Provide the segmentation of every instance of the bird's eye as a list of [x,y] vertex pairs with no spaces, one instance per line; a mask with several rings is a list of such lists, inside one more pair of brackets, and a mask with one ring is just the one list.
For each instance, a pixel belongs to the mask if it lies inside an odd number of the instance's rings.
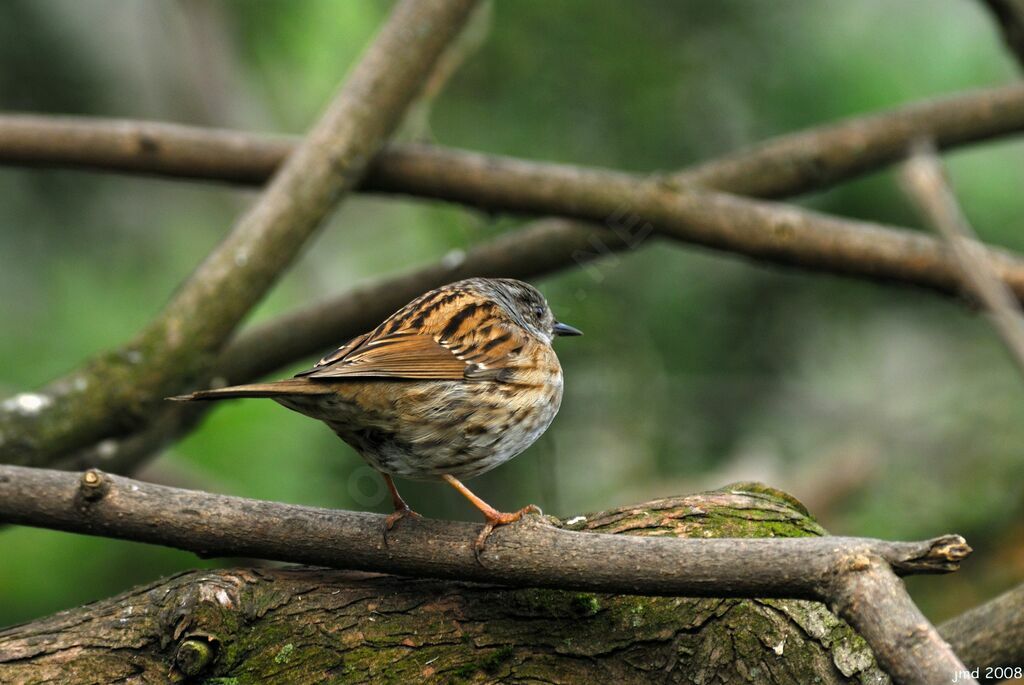
[[533,312],[537,319],[542,320],[546,313],[546,308],[538,305],[534,307]]

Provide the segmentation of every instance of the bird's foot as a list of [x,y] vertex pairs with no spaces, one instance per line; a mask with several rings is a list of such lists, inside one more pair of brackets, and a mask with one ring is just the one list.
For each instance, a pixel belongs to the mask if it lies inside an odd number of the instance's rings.
[[486,518],[485,526],[476,539],[474,546],[475,555],[478,561],[482,563],[480,554],[484,551],[487,540],[496,527],[510,524],[518,521],[525,515],[529,513],[541,515],[544,514],[538,506],[530,504],[515,512],[510,513],[506,513],[493,510],[489,512],[485,512]]
[[395,510],[392,514],[388,515],[385,521],[385,530],[390,531],[399,520],[409,517],[414,518],[423,518],[420,514],[411,509],[411,508],[407,506]]
[[421,519],[423,516],[416,512],[406,505],[405,507],[398,508],[391,514],[386,517],[384,525],[384,539],[385,545],[389,545],[388,534],[399,521],[405,518],[412,518]]

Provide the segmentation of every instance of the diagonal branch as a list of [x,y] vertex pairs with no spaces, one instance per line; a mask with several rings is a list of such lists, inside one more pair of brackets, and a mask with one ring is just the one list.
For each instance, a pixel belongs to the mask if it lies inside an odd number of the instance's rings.
[[848,620],[853,628],[871,645],[876,658],[896,683],[944,683],[953,682],[975,683],[958,656],[912,601],[900,579],[882,559],[865,555],[858,558],[846,558],[844,567],[836,574],[834,583],[829,593],[831,609]]
[[[406,192],[456,202],[493,212],[554,215],[594,222],[611,227],[620,238],[635,247],[653,232],[685,242],[731,252],[771,262],[874,279],[896,281],[937,289],[944,292],[956,292],[960,283],[955,268],[951,268],[940,242],[916,232],[896,230],[876,223],[843,219],[770,201],[756,200],[690,186],[679,188],[659,177],[646,178],[618,171],[546,163],[446,149],[442,163],[433,155],[405,154],[400,167]],[[1024,282],[1012,282],[1021,275],[1017,258],[993,250],[988,253],[996,271],[1019,294],[1024,293]]]
[[[790,196],[825,187],[885,166],[902,158],[911,141],[927,135],[942,149],[1006,136],[1024,131],[1024,87],[1017,85],[970,92],[908,105],[774,138],[744,150],[684,170],[671,176],[676,183],[700,185],[743,195],[770,197]],[[33,166],[55,166],[258,185],[266,181],[296,143],[294,137],[252,134],[155,122],[30,115],[0,115],[0,163]],[[360,188],[367,191],[403,192],[404,172],[398,169],[405,154],[430,157],[435,147],[394,145],[379,152]]]
[[911,199],[926,218],[945,239],[950,248],[967,287],[988,309],[993,323],[1020,372],[1024,373],[1024,323],[1018,301],[1014,294],[992,270],[981,245],[963,213],[945,178],[941,164],[930,145],[920,143],[901,171],[901,182]]
[[964,662],[982,670],[992,667],[1014,667],[1024,665],[1024,583],[985,603],[941,624],[938,629]]
[[62,453],[122,431],[143,420],[153,400],[171,393],[207,367],[211,357],[297,254],[338,198],[353,189],[371,159],[400,120],[408,104],[415,97],[447,43],[455,37],[473,5],[473,0],[406,0],[398,4],[321,119],[288,158],[253,207],[240,218],[232,231],[181,287],[158,317],[124,348],[94,360],[80,370],[47,386],[41,392],[17,396],[4,403],[0,412],[0,460],[39,464]]

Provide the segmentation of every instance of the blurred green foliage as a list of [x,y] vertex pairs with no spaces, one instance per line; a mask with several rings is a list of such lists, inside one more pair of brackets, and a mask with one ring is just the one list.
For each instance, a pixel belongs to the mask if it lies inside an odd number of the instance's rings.
[[[546,436],[526,454],[473,483],[480,494],[500,508],[535,502],[553,514],[565,515],[750,479],[763,479],[807,501],[835,533],[904,538],[960,531],[978,548],[977,558],[953,579],[914,581],[914,591],[937,621],[975,603],[1023,577],[1024,387],[987,324],[959,304],[916,291],[786,270],[653,240],[635,252],[541,284],[559,316],[588,334],[559,344],[568,385],[561,415]],[[951,0],[718,1],[523,0],[493,5],[482,45],[471,51],[422,121],[403,136],[524,157],[647,171],[677,168],[780,133],[917,99],[1011,81],[1018,76],[981,4]],[[212,1],[10,0],[0,4],[0,108],[11,110],[148,118],[245,129],[300,132],[312,122],[387,11],[384,2],[321,0]],[[5,394],[41,384],[138,330],[226,230],[253,193],[227,187],[59,171],[0,169],[0,389]],[[268,402],[244,401],[223,405],[192,435],[151,464],[142,477],[240,495],[316,505],[387,510],[385,494],[357,457],[324,427]],[[251,318],[260,319],[382,274],[399,272],[514,227],[519,221],[398,198],[352,198]],[[189,555],[145,546],[27,529],[0,530],[0,626],[81,603],[201,562]],[[956,152],[948,157],[954,185],[978,232],[990,242],[1024,250],[1022,147],[1012,140]],[[806,204],[843,215],[915,226],[918,222],[887,172],[803,200]],[[473,519],[476,512],[442,484],[404,484],[405,497],[425,515]]]

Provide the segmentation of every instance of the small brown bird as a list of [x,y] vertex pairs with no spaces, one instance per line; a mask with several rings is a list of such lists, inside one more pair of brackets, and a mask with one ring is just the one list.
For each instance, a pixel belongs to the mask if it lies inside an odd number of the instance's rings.
[[268,397],[290,409],[323,421],[384,477],[396,510],[387,519],[388,530],[403,516],[415,515],[399,494],[391,476],[423,480],[443,479],[470,500],[486,516],[486,526],[477,541],[478,550],[494,527],[519,520],[527,511],[539,511],[533,504],[511,514],[498,511],[471,492],[461,481],[485,473],[527,449],[548,427],[559,409],[563,387],[562,369],[551,344],[555,336],[580,335],[580,331],[556,320],[543,296],[529,284],[517,280],[472,278],[431,290],[394,313],[372,331],[356,337],[293,379],[199,391],[174,400],[210,400],[244,397]]

